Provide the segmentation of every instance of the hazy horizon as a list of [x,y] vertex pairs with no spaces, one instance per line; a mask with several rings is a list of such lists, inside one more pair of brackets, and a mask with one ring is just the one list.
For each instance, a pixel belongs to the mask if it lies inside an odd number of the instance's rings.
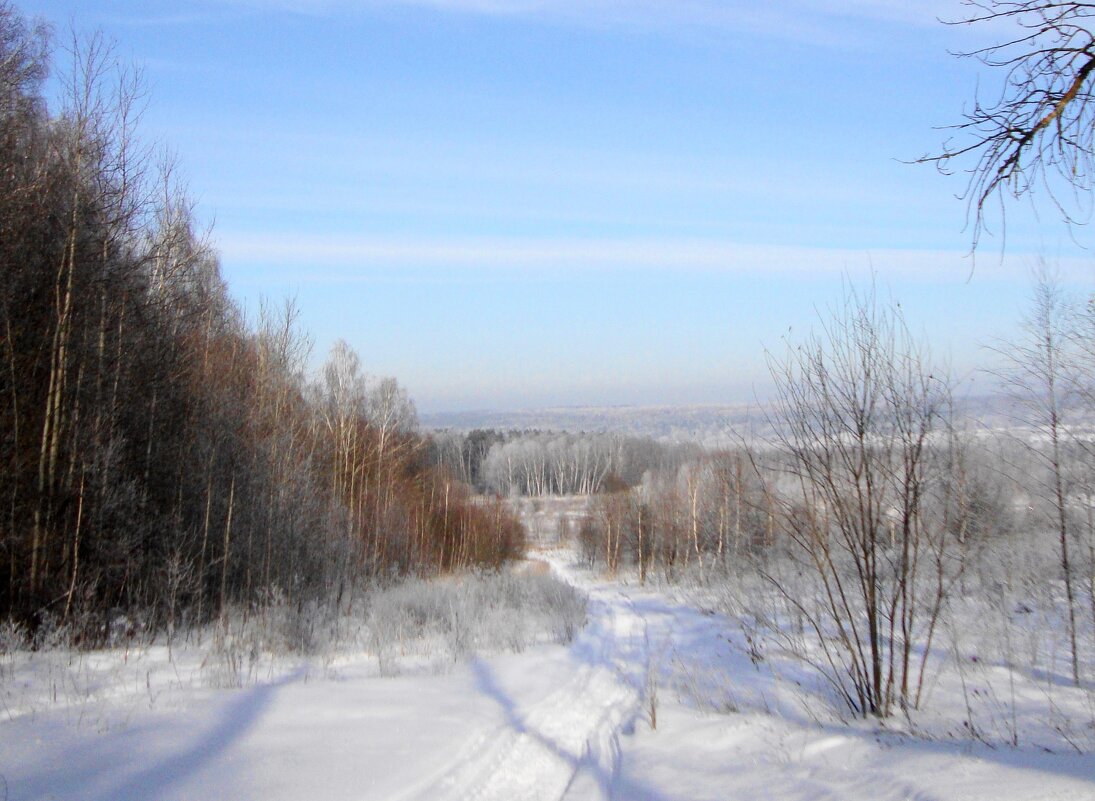
[[334,341],[345,338],[372,374],[395,376],[425,412],[554,406],[738,404],[769,393],[765,350],[778,354],[805,334],[851,281],[900,303],[910,326],[961,379],[992,356],[984,346],[1012,332],[1027,302],[1030,267],[1043,258],[1059,265],[1066,283],[1089,286],[1088,230],[1067,231],[1053,214],[1010,206],[1006,233],[986,236],[973,266],[960,176],[906,162],[938,150],[980,84],[988,92],[997,84],[975,60],[950,55],[980,45],[986,32],[939,24],[963,13],[958,0],[909,5],[879,0],[847,4],[802,0],[774,7],[710,0],[689,3],[438,0],[198,0],[181,12],[165,0],[27,0],[20,7],[51,22],[62,45],[70,22],[83,34],[98,28],[117,41],[118,58],[144,69],[150,92],[141,132],[176,151],[200,218],[210,224],[231,292],[252,315],[261,297],[296,297],[319,364]]

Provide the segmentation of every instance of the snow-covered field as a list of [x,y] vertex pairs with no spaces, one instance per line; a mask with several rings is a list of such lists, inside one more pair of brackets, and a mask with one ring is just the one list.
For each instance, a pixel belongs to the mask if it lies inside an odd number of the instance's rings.
[[[439,645],[429,653],[409,647],[410,658],[383,676],[366,642],[355,655],[283,658],[244,667],[245,686],[218,690],[207,650],[181,646],[81,655],[9,655],[1,666],[5,709],[0,712],[0,799],[240,799],[358,799],[831,799],[843,801],[1016,799],[1078,801],[1095,798],[1095,757],[1033,744],[1017,748],[986,744],[941,726],[918,738],[874,722],[841,720],[803,665],[773,653],[760,658],[729,620],[666,592],[603,580],[575,567],[568,551],[543,554],[551,569],[588,593],[587,624],[568,645],[538,640],[467,657]],[[932,699],[939,716],[961,719],[962,693],[943,681]],[[1082,707],[1091,691],[1053,696],[1080,724],[1095,717]]]

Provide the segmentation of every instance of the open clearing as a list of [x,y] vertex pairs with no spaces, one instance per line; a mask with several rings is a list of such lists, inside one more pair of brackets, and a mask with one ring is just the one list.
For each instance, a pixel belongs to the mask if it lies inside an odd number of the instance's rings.
[[86,656],[81,663],[86,697],[77,704],[62,684],[56,703],[15,704],[27,675],[10,666],[6,689],[8,712],[0,728],[0,769],[10,801],[41,799],[233,799],[263,801],[298,799],[453,799],[839,799],[843,801],[1019,799],[1038,801],[1095,799],[1095,761],[1089,756],[983,745],[967,738],[914,738],[865,722],[841,722],[823,707],[805,671],[790,661],[752,660],[729,621],[658,592],[597,579],[572,565],[568,551],[539,555],[557,572],[589,593],[588,623],[569,646],[539,645],[519,653],[472,658],[439,672],[434,665],[392,677],[379,677],[373,657],[282,664],[244,689],[211,689],[186,680],[187,654],[177,650],[169,663],[165,649]]

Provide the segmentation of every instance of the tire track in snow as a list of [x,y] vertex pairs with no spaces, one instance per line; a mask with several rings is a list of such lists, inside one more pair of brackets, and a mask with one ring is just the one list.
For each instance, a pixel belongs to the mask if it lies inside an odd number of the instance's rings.
[[639,674],[645,671],[646,650],[644,621],[623,595],[604,590],[594,590],[590,596],[588,623],[568,651],[575,671],[540,701],[525,705],[499,685],[487,662],[476,660],[472,666],[480,692],[497,702],[504,713],[507,724],[465,749],[458,763],[414,797],[421,800],[436,799],[443,801],[558,801],[571,796],[611,798],[620,768],[619,731],[634,724],[641,702]]

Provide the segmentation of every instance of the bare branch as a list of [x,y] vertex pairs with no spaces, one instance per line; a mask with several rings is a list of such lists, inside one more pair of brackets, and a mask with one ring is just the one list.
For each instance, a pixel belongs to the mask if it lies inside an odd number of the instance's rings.
[[1032,197],[1041,189],[1064,221],[1071,225],[1085,222],[1092,209],[1090,195],[1095,174],[1095,123],[1092,76],[1095,71],[1095,3],[1030,0],[966,0],[973,13],[948,25],[986,25],[1003,21],[1018,27],[1022,33],[997,44],[956,55],[977,59],[988,67],[1005,71],[998,99],[986,103],[975,96],[972,109],[963,113],[964,121],[950,127],[960,135],[944,144],[941,152],[918,159],[949,174],[952,163],[973,161],[965,169],[969,177],[963,197],[967,202],[967,217],[972,226],[972,249],[976,249],[987,226],[989,212],[998,208],[1002,227],[1006,219],[1006,198]]

